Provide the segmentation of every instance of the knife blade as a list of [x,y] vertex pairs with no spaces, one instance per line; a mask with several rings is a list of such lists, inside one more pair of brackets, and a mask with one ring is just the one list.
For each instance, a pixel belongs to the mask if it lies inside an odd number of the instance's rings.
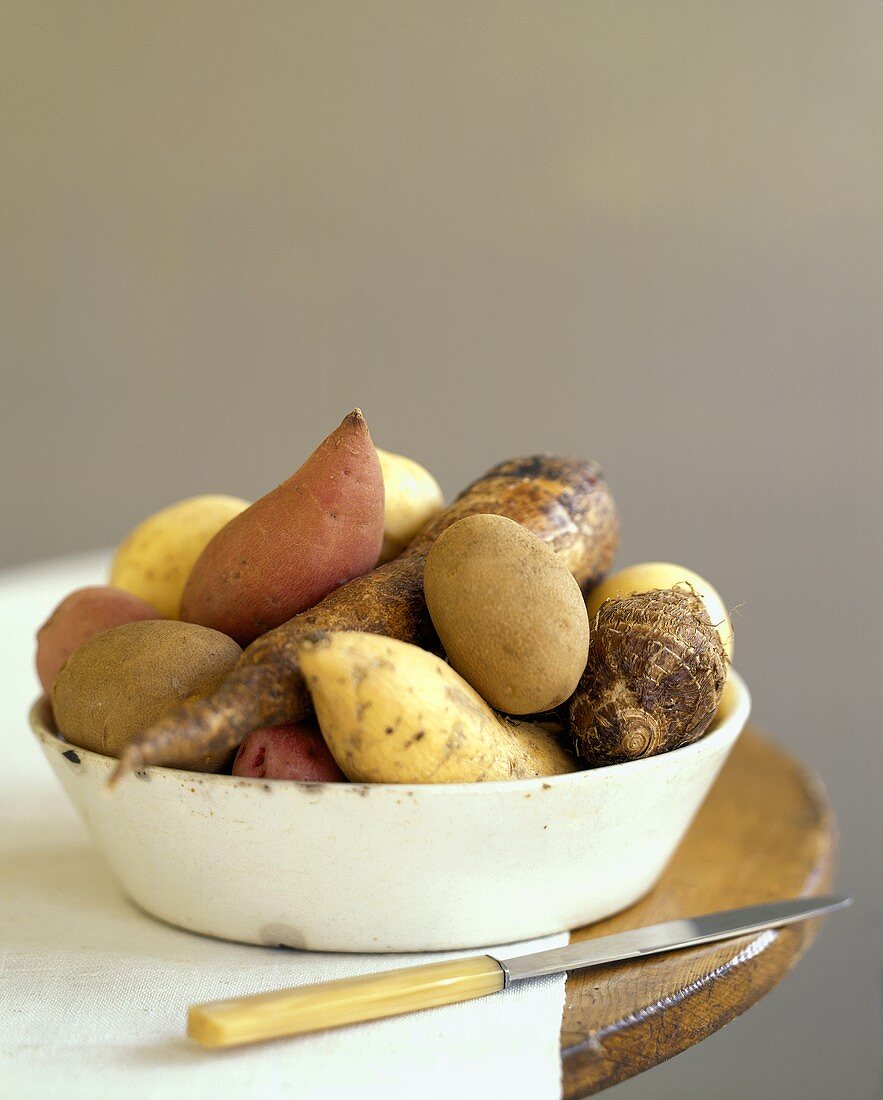
[[636,958],[646,955],[676,950],[736,937],[826,914],[849,906],[853,899],[846,896],[821,896],[785,900],[670,921],[608,936],[579,941],[560,948],[497,960],[508,972],[508,981],[513,981]]
[[303,987],[191,1006],[188,1016],[188,1035],[204,1047],[222,1048],[347,1025],[486,996],[503,990],[516,981],[729,939],[831,913],[852,904],[851,896],[826,896],[792,899],[681,919],[569,944],[564,947],[507,958],[485,954],[396,969]]

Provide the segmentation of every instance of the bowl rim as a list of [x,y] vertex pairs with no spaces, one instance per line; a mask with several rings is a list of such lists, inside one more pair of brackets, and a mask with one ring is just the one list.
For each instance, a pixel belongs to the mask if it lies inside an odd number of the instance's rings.
[[[431,792],[445,792],[451,796],[467,793],[472,796],[493,791],[518,791],[523,793],[532,788],[544,790],[595,781],[595,777],[605,778],[611,775],[638,774],[640,770],[658,769],[666,764],[687,763],[689,759],[724,749],[734,743],[746,724],[751,708],[751,695],[746,683],[733,668],[728,670],[728,680],[736,689],[730,711],[722,720],[714,719],[712,727],[696,741],[668,752],[629,761],[557,775],[466,783],[382,783],[279,780],[194,771],[153,765],[135,769],[134,777],[190,786],[206,784],[224,789],[291,790],[306,791],[316,795],[337,791],[363,795],[368,792],[391,792],[396,795],[419,791],[422,796]],[[38,741],[64,754],[71,751],[100,771],[111,772],[117,765],[117,759],[81,747],[64,739],[47,720],[48,697],[42,694],[29,709],[29,724]]]

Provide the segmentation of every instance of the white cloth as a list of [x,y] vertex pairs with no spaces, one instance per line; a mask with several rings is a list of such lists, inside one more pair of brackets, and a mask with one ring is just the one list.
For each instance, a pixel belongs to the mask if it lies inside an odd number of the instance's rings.
[[[205,1098],[293,1096],[329,1100],[367,1096],[437,1098],[502,1096],[541,1099],[561,1096],[559,1030],[564,1000],[564,979],[560,976],[519,983],[502,995],[351,1028],[220,1053],[203,1052],[183,1036],[189,1003],[325,980],[442,956],[344,956],[234,945],[182,932],[148,918],[124,900],[51,772],[27,726],[26,711],[38,692],[33,666],[34,632],[60,599],[75,587],[105,581],[107,556],[103,554],[68,559],[0,574],[0,700],[4,749],[0,774],[0,1097],[10,1100],[124,1096],[134,1098]],[[567,942],[564,934],[524,945],[525,950]]]

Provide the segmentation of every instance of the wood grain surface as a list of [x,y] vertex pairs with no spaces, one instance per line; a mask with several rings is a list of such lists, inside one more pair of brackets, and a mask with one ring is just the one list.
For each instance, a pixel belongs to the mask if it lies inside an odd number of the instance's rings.
[[[750,728],[743,735],[663,878],[647,897],[623,913],[573,933],[573,941],[604,935],[674,918],[790,897],[824,892],[831,884],[836,830],[822,783],[796,760]],[[814,937],[818,920],[739,939],[647,959],[576,972],[568,976],[561,1036],[564,1098],[568,1100],[591,1095],[662,1062],[716,1031],[772,989],[797,962]]]

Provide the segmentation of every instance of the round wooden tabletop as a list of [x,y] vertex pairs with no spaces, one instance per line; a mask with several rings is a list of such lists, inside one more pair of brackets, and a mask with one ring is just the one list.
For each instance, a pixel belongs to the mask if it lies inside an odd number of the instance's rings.
[[[623,913],[573,933],[573,940],[605,935],[679,917],[826,891],[832,878],[836,830],[830,806],[820,781],[795,759],[750,728],[742,737],[662,879],[650,894]],[[652,958],[575,972],[568,976],[561,1036],[564,1098],[570,1100],[591,1095],[664,1061],[716,1031],[772,989],[796,963],[813,939],[818,921],[809,921],[778,930]]]

